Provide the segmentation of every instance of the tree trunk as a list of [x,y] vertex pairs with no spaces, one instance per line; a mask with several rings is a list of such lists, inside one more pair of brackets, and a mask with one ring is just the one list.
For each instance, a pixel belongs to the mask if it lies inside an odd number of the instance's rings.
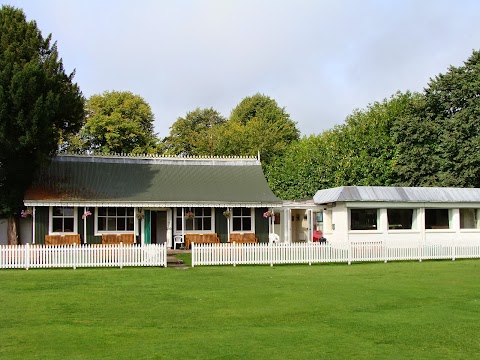
[[8,219],[7,236],[9,245],[18,245],[18,234],[17,230],[18,226],[17,225],[17,221],[16,217],[12,216],[11,215]]

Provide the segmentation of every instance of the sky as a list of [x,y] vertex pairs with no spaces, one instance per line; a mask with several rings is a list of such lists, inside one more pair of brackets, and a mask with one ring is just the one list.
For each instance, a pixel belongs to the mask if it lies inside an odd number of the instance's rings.
[[398,91],[422,91],[435,76],[448,70],[449,66],[461,66],[475,50],[480,50],[480,33],[478,23],[480,0],[349,0],[169,0],[0,0],[0,4],[23,8],[28,20],[35,20],[44,37],[51,33],[67,71],[76,71],[75,79],[86,98],[107,91],[129,91],[140,96],[150,105],[155,116],[155,130],[160,138],[168,136],[170,127],[177,119],[198,108],[214,108],[226,117],[243,98],[260,92],[274,99],[296,123],[302,135],[318,134],[343,122],[353,110],[366,108],[368,104],[388,98]]

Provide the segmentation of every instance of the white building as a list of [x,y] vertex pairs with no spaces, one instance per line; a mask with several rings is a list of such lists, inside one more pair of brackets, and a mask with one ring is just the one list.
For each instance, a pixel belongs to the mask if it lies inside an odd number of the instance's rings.
[[330,243],[347,242],[380,241],[397,246],[407,246],[420,243],[429,244],[445,244],[458,243],[480,239],[480,188],[400,187],[376,187],[347,186],[317,191],[314,197],[314,203],[323,209],[323,233]]

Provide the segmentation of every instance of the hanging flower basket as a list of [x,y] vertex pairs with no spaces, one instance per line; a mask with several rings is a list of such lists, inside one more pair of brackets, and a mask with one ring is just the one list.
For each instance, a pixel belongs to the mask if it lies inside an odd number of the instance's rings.
[[185,213],[185,219],[193,219],[194,217],[194,213],[191,211],[189,211]]
[[30,207],[26,209],[21,211],[21,216],[22,218],[26,218],[30,216],[32,216],[33,212],[32,207],[31,209]]
[[230,218],[231,216],[231,211],[229,210],[227,210],[223,212],[224,217],[226,218]]
[[271,210],[269,210],[265,212],[264,211],[263,216],[265,218],[269,218],[274,216],[274,212]]
[[87,212],[86,210],[82,216],[82,219],[85,219],[92,215],[92,214],[88,209]]
[[143,209],[141,210],[137,210],[136,213],[136,217],[139,221],[140,220],[144,219],[145,214]]

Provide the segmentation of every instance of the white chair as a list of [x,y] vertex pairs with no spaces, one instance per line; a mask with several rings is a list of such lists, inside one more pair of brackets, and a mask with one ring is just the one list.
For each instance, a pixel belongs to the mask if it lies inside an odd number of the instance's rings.
[[269,242],[270,244],[275,243],[280,243],[280,240],[279,235],[278,235],[274,233],[270,233],[269,236]]
[[177,248],[177,244],[180,244],[181,245],[185,243],[184,238],[182,235],[175,235],[174,238],[174,245],[173,249],[176,249]]

